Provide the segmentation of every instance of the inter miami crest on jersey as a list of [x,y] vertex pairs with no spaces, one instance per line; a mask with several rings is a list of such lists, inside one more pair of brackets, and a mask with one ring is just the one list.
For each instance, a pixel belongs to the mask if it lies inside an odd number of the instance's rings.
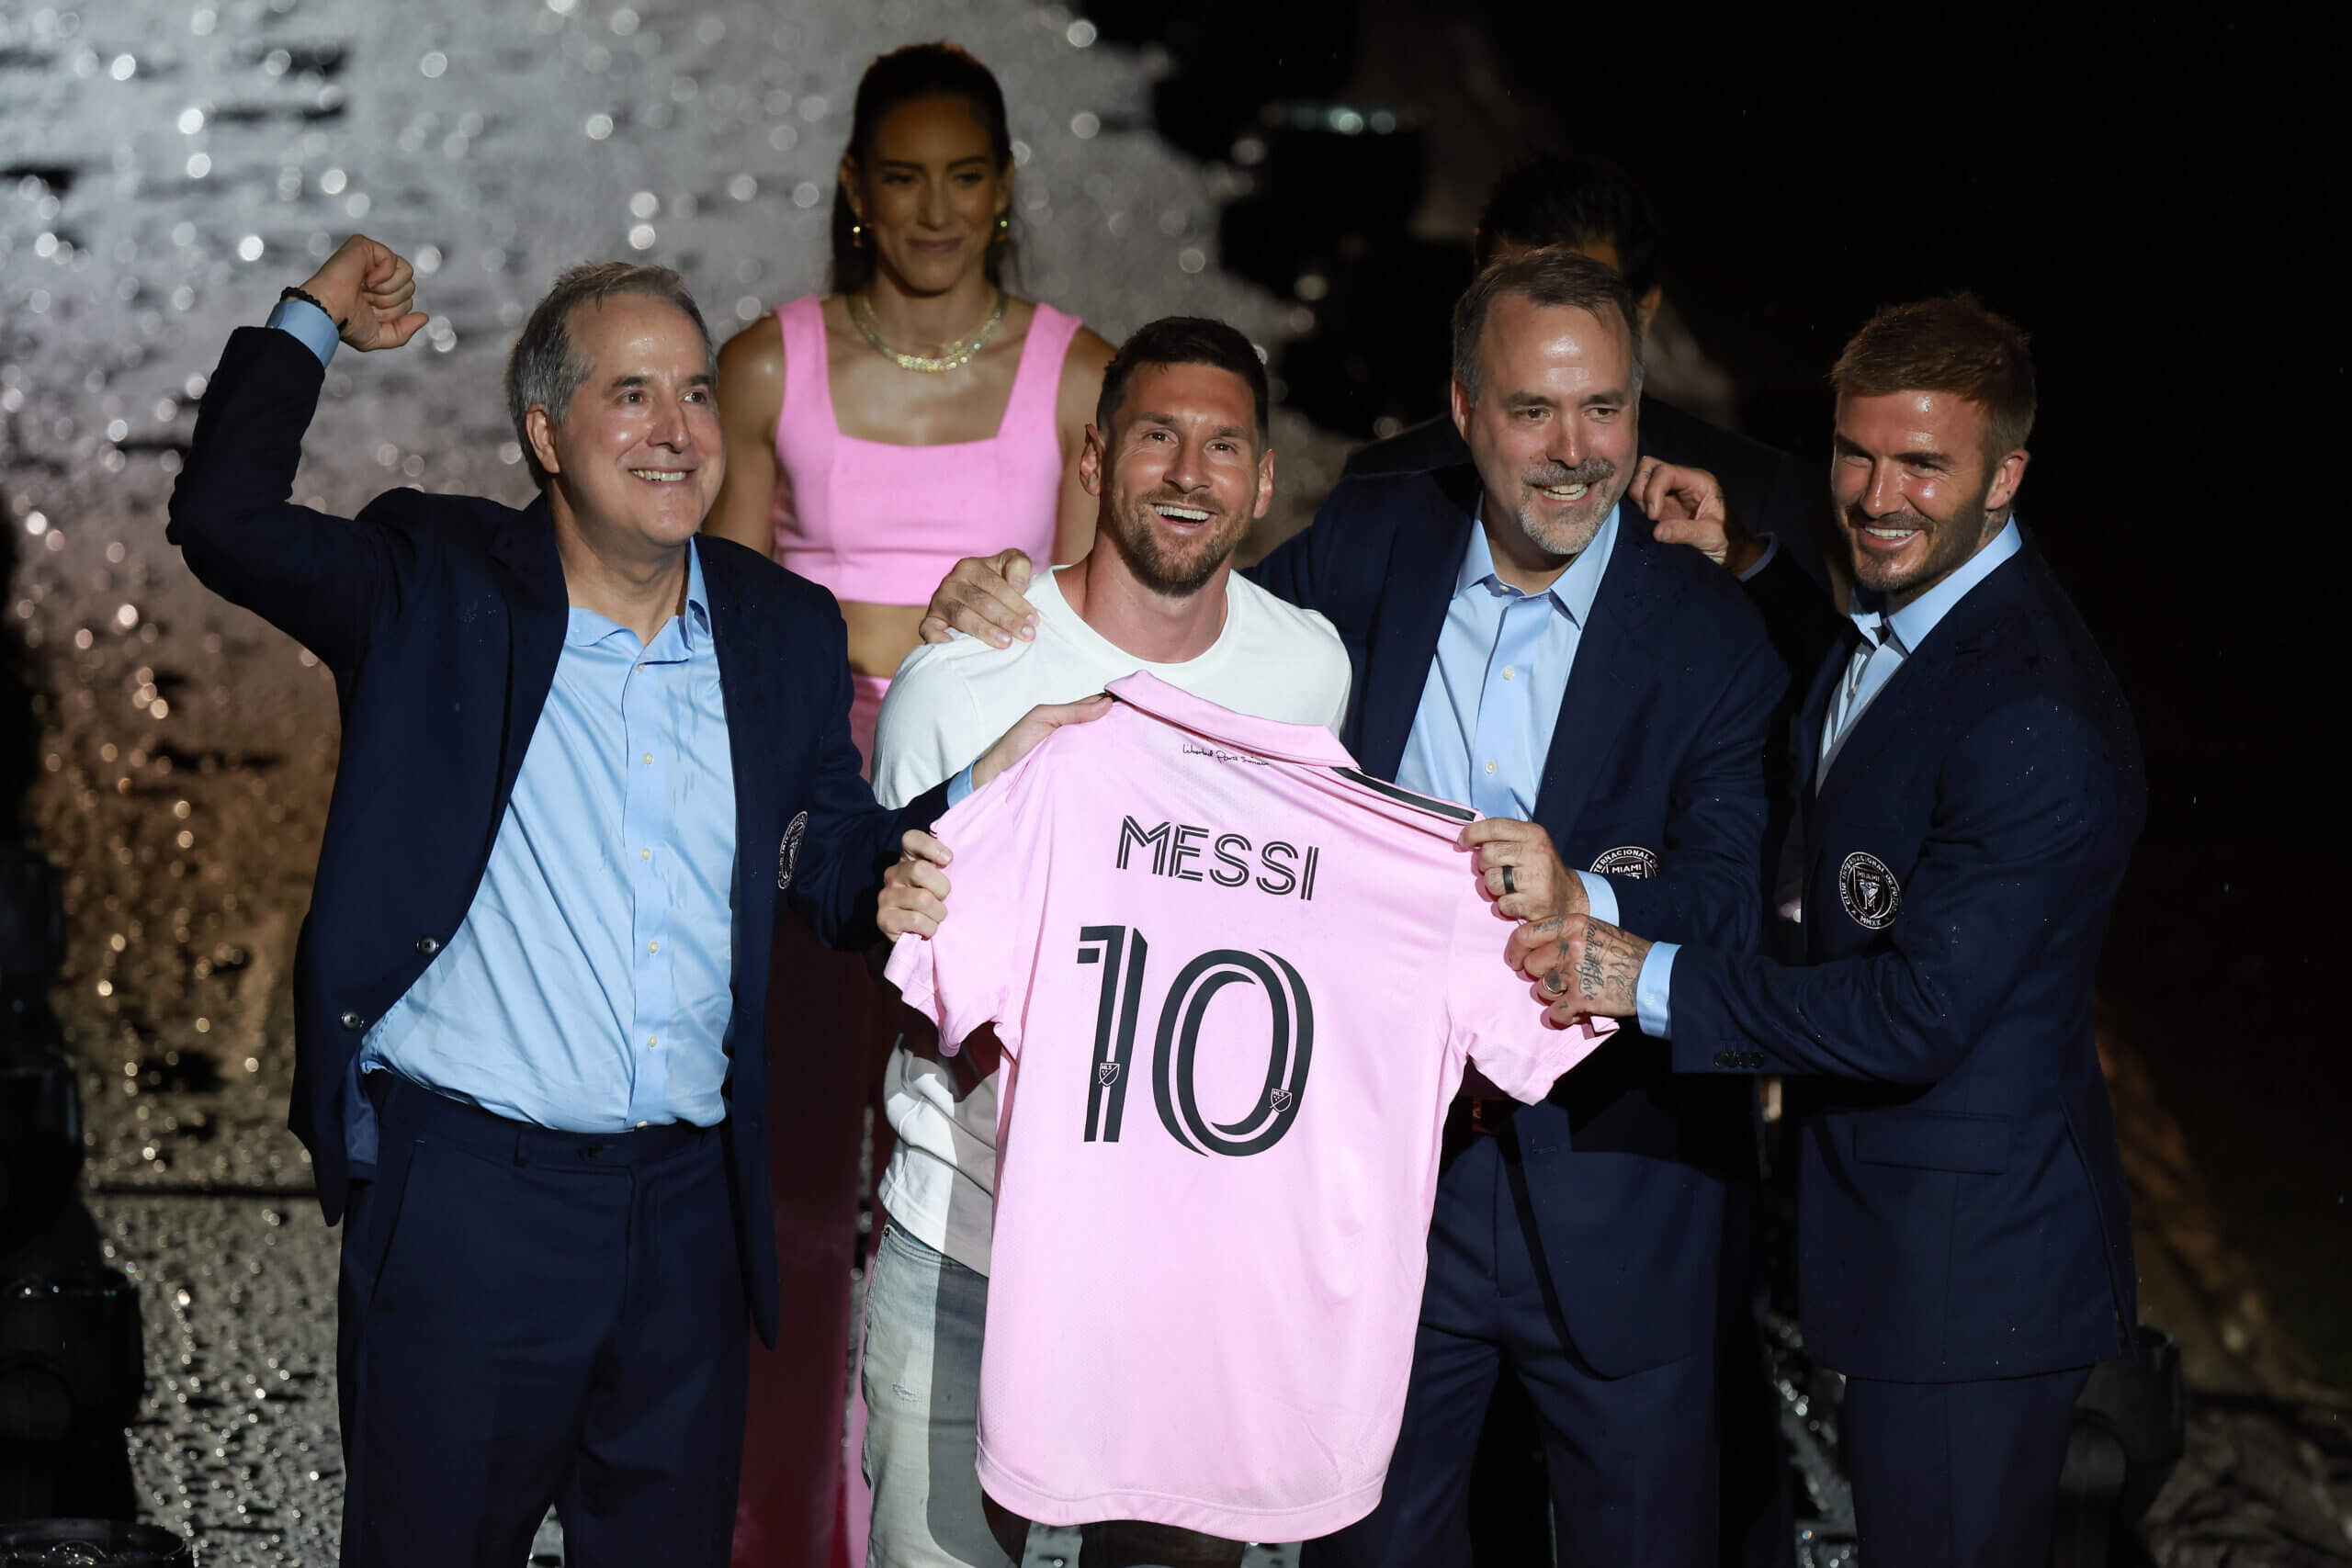
[[1893,923],[1901,907],[1901,886],[1885,863],[1866,852],[1857,852],[1845,858],[1838,874],[1838,889],[1841,905],[1851,919],[1868,930],[1882,931]]

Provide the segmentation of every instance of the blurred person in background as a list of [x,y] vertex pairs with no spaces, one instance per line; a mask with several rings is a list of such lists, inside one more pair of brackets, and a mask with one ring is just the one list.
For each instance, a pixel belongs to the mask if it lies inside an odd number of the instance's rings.
[[[853,737],[868,763],[882,694],[916,636],[929,592],[956,558],[1017,546],[1038,559],[1074,560],[1091,544],[1095,512],[1076,474],[1111,347],[1070,315],[1007,292],[1014,159],[1002,94],[989,70],[952,43],[911,44],[874,61],[860,82],[832,211],[832,291],[792,299],[729,341],[720,357],[719,395],[729,472],[706,529],[759,550],[835,593],[848,626]],[[907,1052],[889,1053],[900,1010],[856,957],[824,951],[797,925],[778,933],[793,1017],[776,1033],[797,1048],[776,1080],[772,1166],[779,1258],[796,1323],[776,1351],[753,1353],[735,1562],[746,1568],[863,1562],[865,1501],[842,1444],[863,1111],[882,1087],[873,1168],[881,1170],[919,1068]]]

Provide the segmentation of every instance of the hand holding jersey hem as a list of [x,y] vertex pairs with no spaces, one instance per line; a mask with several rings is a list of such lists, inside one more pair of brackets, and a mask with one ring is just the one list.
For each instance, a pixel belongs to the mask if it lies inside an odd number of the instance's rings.
[[1524,923],[1511,937],[1507,952],[1510,964],[1538,986],[1540,994],[1550,1000],[1548,1014],[1554,1023],[1565,1026],[1587,1017],[1630,1018],[1637,1016],[1636,985],[1652,943],[1588,915],[1576,914]]

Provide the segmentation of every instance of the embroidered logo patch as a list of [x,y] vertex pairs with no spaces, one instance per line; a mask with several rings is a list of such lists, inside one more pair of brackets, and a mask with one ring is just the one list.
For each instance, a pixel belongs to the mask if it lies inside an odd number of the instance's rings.
[[780,844],[778,886],[780,891],[788,890],[797,866],[797,862],[808,823],[808,813],[804,810],[796,815],[788,826]]
[[1636,844],[1609,849],[1596,859],[1589,869],[1593,874],[1615,874],[1635,879],[1649,879],[1657,876],[1660,862],[1657,853]]
[[1838,892],[1842,907],[1850,918],[1866,929],[1879,931],[1892,924],[1899,912],[1902,897],[1899,882],[1885,863],[1866,852],[1857,852],[1845,858],[1838,874]]

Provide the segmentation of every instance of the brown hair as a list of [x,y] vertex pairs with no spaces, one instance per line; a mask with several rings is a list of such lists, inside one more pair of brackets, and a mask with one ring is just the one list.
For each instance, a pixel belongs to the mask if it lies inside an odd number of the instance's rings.
[[1829,373],[1839,396],[1873,397],[1914,390],[1950,393],[1981,406],[1987,417],[1986,457],[1991,463],[2025,446],[2037,412],[2035,375],[2027,333],[1964,291],[1928,299],[1881,308],[1849,343]]
[[1643,333],[1638,305],[1631,287],[1618,271],[1565,246],[1555,245],[1506,254],[1487,264],[1457,302],[1453,320],[1453,375],[1463,386],[1473,407],[1479,397],[1478,350],[1486,321],[1495,301],[1505,295],[1521,295],[1540,308],[1575,307],[1599,317],[1613,309],[1631,337],[1631,389],[1637,394],[1644,379]]

